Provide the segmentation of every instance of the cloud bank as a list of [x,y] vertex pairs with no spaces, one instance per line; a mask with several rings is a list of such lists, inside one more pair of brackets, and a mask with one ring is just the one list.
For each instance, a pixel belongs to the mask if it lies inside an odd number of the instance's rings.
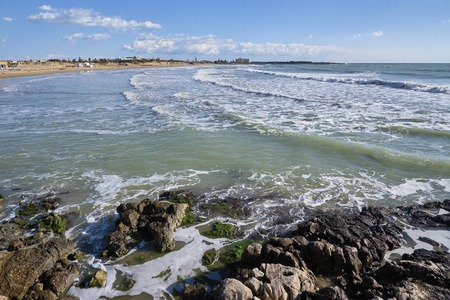
[[138,29],[161,28],[161,26],[150,21],[138,22],[133,20],[128,21],[116,16],[112,17],[101,16],[100,14],[92,9],[75,8],[67,9],[58,9],[54,8],[49,5],[43,5],[38,8],[45,11],[34,15],[30,15],[26,20],[33,23],[50,24],[67,24],[92,27],[100,27],[107,28],[111,30],[120,30],[124,31]]
[[135,53],[159,53],[182,54],[198,54],[215,55],[236,54],[259,55],[286,55],[297,56],[308,55],[313,56],[326,51],[339,51],[339,47],[329,46],[320,46],[306,45],[302,43],[292,43],[288,44],[276,43],[261,43],[237,42],[230,39],[217,39],[214,35],[198,36],[192,36],[174,35],[163,37],[152,34],[148,34],[138,39],[134,40],[133,44],[123,46],[124,49]]
[[112,37],[108,34],[93,34],[87,35],[83,33],[74,33],[76,34],[65,36],[63,38],[64,40],[73,41],[75,41],[75,39],[85,39],[97,41],[106,40],[110,39]]

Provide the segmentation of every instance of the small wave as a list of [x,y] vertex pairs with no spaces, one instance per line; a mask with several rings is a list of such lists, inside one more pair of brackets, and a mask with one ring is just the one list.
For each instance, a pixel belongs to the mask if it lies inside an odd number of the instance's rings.
[[232,88],[234,90],[242,92],[260,95],[267,96],[275,97],[279,97],[291,99],[299,101],[305,101],[305,99],[286,94],[280,93],[276,93],[268,91],[263,90],[259,90],[242,87],[234,84],[222,82],[219,80],[211,78],[211,73],[207,72],[210,70],[200,70],[194,75],[194,79],[201,82],[205,82],[217,85],[224,87]]
[[413,83],[409,82],[389,81],[378,79],[347,78],[337,75],[330,75],[326,76],[314,75],[303,73],[295,73],[277,72],[267,71],[252,69],[246,69],[247,72],[263,74],[297,79],[319,81],[319,82],[338,83],[350,84],[365,85],[374,85],[390,87],[390,88],[403,89],[416,91],[432,93],[437,93],[450,94],[450,88],[445,86],[431,86]]

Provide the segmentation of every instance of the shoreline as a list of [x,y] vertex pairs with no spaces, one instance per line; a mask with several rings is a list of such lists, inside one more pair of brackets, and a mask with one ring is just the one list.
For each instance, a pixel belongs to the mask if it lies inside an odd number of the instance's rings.
[[180,62],[176,61],[172,62],[168,61],[163,61],[159,62],[147,62],[138,64],[132,63],[127,64],[109,63],[102,65],[98,65],[94,68],[86,67],[75,67],[66,63],[39,64],[35,63],[32,65],[25,65],[19,69],[14,69],[0,70],[0,79],[6,79],[22,77],[35,76],[48,75],[55,74],[72,72],[97,71],[127,69],[147,68],[170,67],[192,66],[203,65],[212,65],[208,62]]

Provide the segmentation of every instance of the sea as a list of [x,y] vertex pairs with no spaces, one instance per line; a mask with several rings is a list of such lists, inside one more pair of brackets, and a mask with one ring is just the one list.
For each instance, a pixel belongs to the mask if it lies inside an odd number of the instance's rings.
[[[215,216],[204,216],[206,223],[219,220],[236,224],[246,236],[260,234],[263,238],[295,228],[295,224],[305,219],[309,209],[339,210],[344,209],[359,210],[368,205],[392,207],[450,199],[450,64],[259,64],[251,65],[219,65],[78,72],[0,80],[0,193],[5,197],[1,221],[12,219],[23,203],[39,195],[50,193],[61,194],[61,202],[56,213],[78,212],[80,216],[66,233],[87,255],[81,270],[101,268],[107,271],[107,284],[105,288],[88,289],[72,287],[68,293],[86,299],[171,299],[183,289],[183,285],[200,279],[207,283],[220,279],[221,273],[201,265],[202,254],[211,248],[219,249],[230,242],[224,239],[210,239],[199,234],[202,224],[176,230],[177,249],[167,254],[154,253],[152,243],[143,243],[124,257],[114,260],[99,259],[105,245],[105,235],[113,231],[118,204],[158,197],[163,191],[189,191],[201,196],[200,205],[213,199],[240,198],[250,216],[244,220]],[[450,248],[448,235],[443,241]]]

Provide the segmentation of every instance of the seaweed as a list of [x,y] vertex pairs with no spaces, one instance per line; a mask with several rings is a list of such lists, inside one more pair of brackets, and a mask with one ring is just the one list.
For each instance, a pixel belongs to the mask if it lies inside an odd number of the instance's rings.
[[225,238],[232,239],[236,231],[236,227],[234,225],[230,224],[225,224],[221,222],[217,221],[212,224],[212,230],[207,231],[203,232],[203,235],[212,238]]

